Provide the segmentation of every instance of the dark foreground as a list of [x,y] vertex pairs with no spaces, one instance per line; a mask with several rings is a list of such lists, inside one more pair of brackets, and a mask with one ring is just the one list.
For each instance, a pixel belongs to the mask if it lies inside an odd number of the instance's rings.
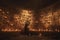
[[[32,35],[24,35],[19,32],[0,32],[0,40],[60,40],[60,32],[43,32],[38,34],[32,33]],[[34,34],[35,34],[35,35],[34,36]]]

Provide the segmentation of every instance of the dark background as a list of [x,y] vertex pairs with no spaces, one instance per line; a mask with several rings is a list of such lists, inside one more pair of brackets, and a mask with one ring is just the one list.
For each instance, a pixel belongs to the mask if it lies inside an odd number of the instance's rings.
[[24,8],[28,8],[36,10],[38,10],[46,7],[58,2],[59,4],[60,1],[58,0],[0,0],[0,6],[5,7],[17,7]]

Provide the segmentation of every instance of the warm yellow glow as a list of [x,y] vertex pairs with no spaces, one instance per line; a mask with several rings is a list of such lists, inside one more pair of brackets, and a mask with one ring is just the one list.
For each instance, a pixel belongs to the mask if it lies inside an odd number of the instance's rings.
[[18,14],[14,15],[15,21],[16,23],[17,21],[17,25],[18,25],[22,28],[24,28],[24,25],[27,20],[30,22],[29,28],[30,27],[32,27],[33,23],[33,15],[32,11],[28,10],[23,10],[19,13],[21,14]]
[[44,24],[45,28],[48,28],[51,24],[52,26],[52,17],[53,19],[52,13],[47,13],[49,14],[44,14],[46,15],[42,14],[42,18],[40,20],[42,24],[43,22],[43,26]]
[[[22,9],[22,10],[21,9],[19,13],[16,14],[13,14],[14,16],[10,16],[8,15],[9,11],[6,12],[4,10],[0,9],[0,11],[1,13],[0,13],[1,14],[0,16],[1,16],[1,21],[0,21],[0,24],[3,26],[2,31],[4,31],[4,32],[13,32],[14,31],[16,32],[16,31],[21,31],[21,28],[23,30],[24,27],[25,26],[25,22],[28,21],[31,23],[29,24],[29,29],[30,31],[43,31],[43,32],[47,32],[48,30],[49,32],[53,32],[54,31],[60,32],[59,28],[58,29],[56,28],[55,30],[53,30],[53,28],[52,27],[55,27],[54,25],[56,25],[56,27],[59,27],[60,26],[60,9],[59,12],[58,11],[55,11],[55,12],[52,11],[53,12],[49,11],[45,13],[44,11],[43,13],[40,13],[40,19],[39,16],[37,16],[39,19],[38,19],[36,21],[33,19],[37,17],[33,17],[33,14],[34,14],[32,10],[24,10]],[[38,23],[38,27],[41,26],[41,28],[38,28],[38,29],[34,29],[34,25],[35,25],[35,23]],[[12,17],[13,18],[13,20],[10,20],[11,18],[10,17]],[[5,27],[5,25],[7,26]],[[39,21],[40,20],[40,22]],[[39,24],[39,23],[41,23]],[[11,14],[12,15],[12,14]],[[41,25],[42,25],[42,26]],[[42,29],[41,29],[42,28]]]
[[21,23],[24,24],[26,24],[24,23],[28,20],[30,22],[30,26],[31,24],[32,26],[33,18],[32,12],[31,12],[28,10],[22,10],[21,15],[21,21],[22,19]]
[[43,15],[42,13],[40,20],[43,25],[46,29],[50,27],[52,27],[52,25],[58,25],[59,27],[60,23],[60,15],[59,17],[60,14],[57,10],[56,12],[52,12],[44,13],[43,11]]
[[3,29],[0,31],[7,32],[19,32],[22,31],[18,29],[14,29],[8,28],[10,29],[6,28],[4,29]]

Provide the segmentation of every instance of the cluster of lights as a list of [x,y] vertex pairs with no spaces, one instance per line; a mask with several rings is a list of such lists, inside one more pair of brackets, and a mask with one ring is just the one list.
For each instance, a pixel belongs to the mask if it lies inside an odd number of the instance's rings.
[[[39,16],[41,16],[40,21],[43,25],[45,28],[45,29],[49,29],[52,28],[51,30],[53,31],[53,29],[52,27],[55,26],[57,27],[54,29],[57,29],[58,28],[57,32],[58,31],[59,32],[60,31],[59,28],[58,27],[60,26],[60,14],[57,10],[56,12],[49,12],[44,14],[44,13],[41,15]],[[57,25],[58,26],[56,26],[56,25]],[[57,30],[55,30],[55,31],[56,31]]]
[[[29,10],[21,10],[19,14],[14,14],[13,18],[14,18],[14,22],[12,22],[9,19],[10,16],[8,15],[9,12],[7,12],[5,13],[5,11],[2,10],[2,9],[0,9],[0,13],[1,15],[0,16],[2,16],[2,19],[1,20],[2,20],[2,22],[0,22],[0,23],[3,23],[3,19],[5,23],[4,24],[2,24],[2,28],[1,31],[4,31],[4,32],[13,32],[13,31],[20,31],[21,30],[21,27],[23,29],[24,28],[24,25],[26,21],[29,21],[30,22],[30,25],[29,26],[31,28],[32,25],[33,25],[33,14],[32,14],[32,11]],[[3,25],[5,25],[4,27]],[[16,25],[14,26],[14,25]],[[17,26],[15,27],[15,26]],[[16,28],[17,27],[17,29]],[[2,13],[1,13],[2,12]],[[7,13],[7,14],[6,13]],[[6,24],[5,24],[6,23]],[[5,26],[6,26],[6,27]]]
[[29,21],[30,23],[29,27],[31,27],[31,26],[33,22],[33,16],[31,11],[29,10],[22,10],[20,13],[20,14],[14,16],[15,20],[16,21],[18,25],[20,25],[21,28],[24,28],[24,25],[26,21]]
[[18,29],[13,29],[15,28],[11,29],[10,27],[10,29],[6,28],[7,29],[3,29],[0,31],[7,32],[20,32],[22,30]]
[[[30,22],[29,27],[30,31],[42,31],[46,32],[47,31],[51,32],[54,31],[48,28],[52,27],[54,25],[60,25],[60,13],[56,12],[49,12],[45,14],[39,15],[41,16],[40,21],[43,25],[42,28],[43,26],[47,29],[41,29],[35,30],[37,29],[32,29],[33,27],[33,22],[34,24],[33,20],[34,22],[33,12],[30,10],[21,10],[19,14],[14,14],[13,19],[14,17],[14,22],[12,22],[9,20],[9,16],[8,13],[10,12],[4,12],[1,8],[0,11],[0,17],[2,18],[0,22],[1,25],[6,25],[2,23],[5,23],[3,22],[7,23],[6,26],[7,27],[2,27],[2,30],[1,31],[7,32],[20,31],[22,31],[20,30],[24,28],[26,20],[27,21],[29,21]],[[60,30],[56,29],[54,30],[59,32],[60,32]],[[15,23],[16,23],[17,30],[15,27],[14,27]],[[20,29],[18,28],[22,28]],[[6,15],[6,13],[7,13],[7,14]],[[8,24],[9,24],[9,25],[8,26]]]
[[58,29],[53,30],[51,29],[37,29],[39,30],[34,29],[30,29],[30,31],[34,31],[41,32],[60,32],[60,30]]
[[41,17],[43,18],[40,19],[41,23],[46,27],[44,28],[48,28],[51,24],[52,26],[52,22],[53,16],[52,18],[52,13],[47,13],[49,14],[44,14],[46,15],[42,14]]
[[2,8],[1,10],[0,8],[0,27],[1,31],[8,32],[19,31],[21,30],[14,27],[14,22],[10,21],[10,18],[9,11],[6,11],[6,10]]

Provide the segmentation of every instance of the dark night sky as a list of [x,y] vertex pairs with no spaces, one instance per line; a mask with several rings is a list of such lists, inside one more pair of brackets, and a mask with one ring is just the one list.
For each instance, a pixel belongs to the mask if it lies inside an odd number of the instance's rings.
[[20,7],[27,8],[36,9],[40,9],[53,4],[57,2],[58,1],[60,0],[0,0],[0,6],[7,7]]

